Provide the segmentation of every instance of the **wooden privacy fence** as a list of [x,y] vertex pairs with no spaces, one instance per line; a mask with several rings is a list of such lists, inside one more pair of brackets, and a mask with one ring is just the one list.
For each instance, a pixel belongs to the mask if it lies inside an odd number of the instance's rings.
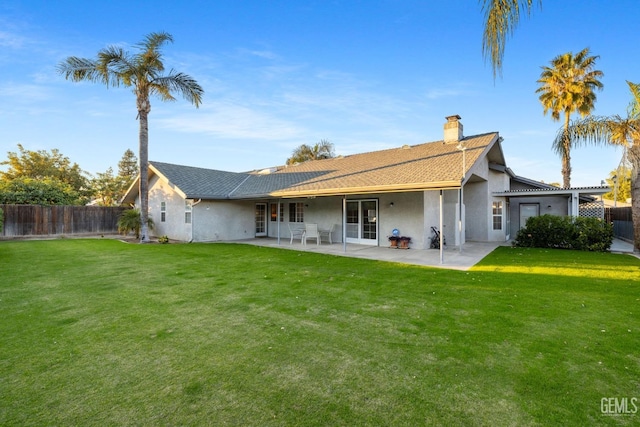
[[613,223],[614,232],[614,236],[623,240],[633,242],[634,238],[632,216],[632,207],[617,207],[613,208],[605,208],[605,220],[608,222]]
[[98,233],[117,233],[117,222],[120,215],[126,208],[120,207],[78,206],[64,206],[12,205],[0,204],[0,208],[4,213],[4,226],[1,235],[7,237],[35,236],[40,235],[64,235]]

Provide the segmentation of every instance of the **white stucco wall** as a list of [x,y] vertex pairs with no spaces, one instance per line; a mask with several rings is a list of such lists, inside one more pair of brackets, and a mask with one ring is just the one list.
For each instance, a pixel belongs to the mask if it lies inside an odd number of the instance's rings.
[[193,234],[193,241],[200,242],[223,241],[250,239],[255,237],[255,202],[251,201],[203,201],[197,204],[193,208],[192,218]]
[[405,193],[385,194],[378,195],[379,203],[379,246],[389,246],[388,236],[391,236],[393,229],[399,229],[400,235],[411,237],[411,242],[410,247],[419,248],[424,248],[424,195],[420,192],[409,192]]
[[[150,179],[149,186],[149,212],[155,224],[154,230],[150,234],[155,237],[166,235],[171,239],[183,241],[189,241],[191,234],[191,225],[185,223],[185,199],[164,181],[159,179],[156,175]],[[166,202],[166,211],[165,222],[161,222],[161,202]]]
[[488,219],[490,207],[489,198],[489,186],[487,181],[467,183],[464,187],[464,202],[466,214],[465,229],[465,234],[468,241],[488,241]]
[[[492,196],[492,192],[501,192],[509,189],[509,177],[505,173],[487,169],[484,174],[487,180],[470,182],[464,186],[464,202],[466,214],[465,233],[467,241],[477,241],[481,242],[492,241],[500,242],[505,240],[508,233],[507,224],[508,215],[506,207],[506,198]],[[492,206],[494,201],[501,201],[503,204],[502,220],[503,226],[501,230],[493,230],[493,217]]]
[[[422,248],[424,245],[423,192],[411,192],[409,193],[375,194],[357,197],[350,197],[346,200],[378,200],[378,246],[389,246],[388,238],[394,228],[399,229],[401,234],[412,238],[411,247]],[[299,202],[304,204],[304,222],[318,224],[319,228],[328,229],[333,225],[332,242],[341,244],[343,236],[343,197],[319,197],[308,199],[286,199],[281,201],[283,205],[284,219],[280,224],[280,238],[289,240],[289,204]],[[274,238],[278,236],[278,223],[270,220],[269,216],[268,235]],[[275,200],[269,204],[277,204]],[[270,215],[270,206],[267,211]]]
[[[448,247],[456,245],[457,221],[456,211],[458,204],[458,190],[445,190],[443,193],[443,226],[441,231]],[[430,246],[432,233],[430,228],[434,226],[440,229],[439,223],[440,221],[440,193],[438,189],[437,191],[424,191],[424,215],[423,232],[422,249],[428,249]]]
[[[509,176],[505,173],[489,170],[489,179],[488,183],[490,196],[489,197],[487,224],[488,235],[486,240],[491,241],[505,241],[507,236],[510,232],[508,223],[509,213],[507,210],[507,202],[506,197],[495,197],[491,195],[495,192],[502,192],[508,190],[510,181]],[[498,230],[493,230],[493,202],[502,202],[502,229]]]
[[511,234],[511,238],[515,238],[519,229],[524,227],[525,225],[520,223],[520,204],[535,204],[539,205],[539,214],[541,215],[548,214],[560,216],[564,216],[568,215],[568,206],[569,196],[531,196],[529,197],[510,197]]

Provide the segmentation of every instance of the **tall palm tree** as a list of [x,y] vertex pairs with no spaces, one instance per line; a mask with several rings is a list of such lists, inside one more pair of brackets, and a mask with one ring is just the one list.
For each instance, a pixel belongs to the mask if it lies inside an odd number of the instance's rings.
[[[593,109],[596,100],[595,89],[601,90],[603,86],[599,79],[604,75],[601,71],[594,69],[596,61],[600,56],[590,56],[589,48],[586,48],[574,55],[570,52],[559,55],[550,62],[551,66],[544,66],[539,81],[540,86],[536,91],[543,106],[545,116],[550,110],[553,121],[559,121],[564,117],[564,130],[569,129],[570,117],[573,112],[578,112],[582,118],[589,115]],[[565,138],[561,148],[563,184],[564,188],[570,188],[571,166],[570,151],[571,147],[570,138]]]
[[175,101],[172,93],[176,92],[197,107],[201,104],[204,91],[196,81],[189,75],[171,70],[165,76],[161,47],[168,42],[173,42],[172,36],[165,32],[149,33],[143,41],[135,45],[140,52],[131,54],[116,46],[109,46],[99,51],[96,59],[69,57],[58,65],[58,72],[67,79],[75,82],[86,81],[103,83],[108,87],[121,85],[132,88],[135,95],[139,122],[139,183],[141,227],[141,242],[149,242],[148,225],[148,115],[151,109],[150,96],[155,94],[163,101]]
[[590,116],[578,121],[573,121],[567,130],[559,130],[554,142],[555,151],[562,151],[566,140],[570,140],[572,145],[577,146],[587,144],[604,144],[624,147],[624,154],[631,165],[631,183],[632,217],[634,232],[634,246],[636,250],[640,250],[640,181],[638,177],[640,170],[640,85],[628,82],[633,99],[628,109],[628,117],[622,117],[618,115],[601,117],[595,116]]
[[299,163],[309,160],[314,160],[325,159],[334,157],[334,147],[332,143],[324,139],[312,146],[306,144],[302,144],[293,151],[292,156],[285,162],[290,165],[292,164]]
[[[483,4],[482,9],[485,15],[485,24],[482,49],[484,58],[490,57],[493,70],[493,75],[495,80],[497,74],[502,74],[502,63],[507,37],[512,35],[520,19],[521,10],[525,10],[527,14],[530,14],[533,7],[533,0],[482,0]],[[543,3],[538,0],[539,7]]]

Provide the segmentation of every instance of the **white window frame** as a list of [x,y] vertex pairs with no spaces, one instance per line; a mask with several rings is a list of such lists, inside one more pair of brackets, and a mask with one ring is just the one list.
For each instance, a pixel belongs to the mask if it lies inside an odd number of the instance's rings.
[[[504,205],[503,201],[496,200],[492,202],[492,230],[499,231],[503,230],[504,221],[503,220]],[[497,224],[500,227],[496,227]]]
[[304,203],[300,202],[296,202],[294,203],[289,203],[289,223],[304,223]]
[[191,224],[192,220],[192,201],[190,200],[185,200],[185,223],[187,224]]

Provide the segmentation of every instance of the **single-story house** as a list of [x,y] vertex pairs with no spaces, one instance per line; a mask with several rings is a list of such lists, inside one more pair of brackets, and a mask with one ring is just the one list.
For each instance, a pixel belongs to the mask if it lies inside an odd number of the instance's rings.
[[[464,137],[460,116],[446,117],[443,140],[427,143],[307,162],[253,172],[239,173],[177,165],[153,161],[149,161],[149,211],[155,223],[153,234],[183,241],[232,241],[259,237],[290,238],[291,230],[305,223],[316,223],[319,228],[330,231],[332,242],[385,246],[394,229],[411,238],[411,247],[423,249],[430,247],[433,226],[440,229],[448,245],[460,245],[466,241],[499,242],[509,240],[524,223],[527,216],[548,213],[580,215],[579,202],[591,203],[592,198],[584,197],[609,192],[609,187],[591,187],[587,189],[560,189],[517,176],[507,167],[498,131]],[[138,184],[136,180],[123,198],[124,203],[139,205]]]

